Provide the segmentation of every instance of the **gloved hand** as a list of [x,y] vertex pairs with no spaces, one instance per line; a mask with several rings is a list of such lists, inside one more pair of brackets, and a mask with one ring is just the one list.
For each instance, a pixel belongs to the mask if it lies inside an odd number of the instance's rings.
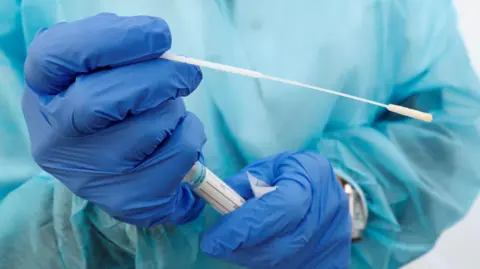
[[[227,183],[248,201],[243,206],[224,217],[205,234],[201,243],[201,249],[208,255],[250,268],[302,269],[317,268],[348,268],[350,260],[351,234],[352,227],[347,198],[328,161],[317,154],[306,152],[284,153],[271,157],[247,167],[243,172],[226,180]],[[253,196],[246,171],[263,181],[279,188],[257,200]]]
[[171,37],[168,25],[162,19],[143,16],[133,17],[121,17],[111,14],[101,14],[84,20],[68,23],[61,23],[40,31],[29,48],[24,70],[26,86],[22,105],[30,136],[33,157],[39,166],[62,182],[77,195],[99,206],[116,219],[143,227],[167,223],[179,224],[187,222],[198,216],[204,204],[180,181],[198,159],[206,139],[202,124],[196,116],[186,111],[182,96],[187,96],[197,87],[202,78],[200,68],[157,58],[171,47]]

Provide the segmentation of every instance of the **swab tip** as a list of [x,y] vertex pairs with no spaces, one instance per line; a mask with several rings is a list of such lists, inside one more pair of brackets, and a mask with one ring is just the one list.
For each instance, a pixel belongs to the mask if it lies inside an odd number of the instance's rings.
[[427,122],[432,122],[433,118],[432,114],[423,112],[416,110],[397,105],[389,104],[388,106],[387,104],[387,109],[392,112],[405,116],[413,118],[419,120]]

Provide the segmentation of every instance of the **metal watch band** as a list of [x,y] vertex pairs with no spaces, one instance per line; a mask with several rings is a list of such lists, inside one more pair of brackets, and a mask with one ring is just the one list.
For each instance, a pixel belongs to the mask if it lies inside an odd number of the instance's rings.
[[344,185],[344,190],[347,195],[349,199],[349,208],[350,214],[352,218],[352,241],[356,242],[362,240],[363,232],[366,226],[367,222],[367,208],[365,202],[355,188],[352,187],[349,183],[345,182]]

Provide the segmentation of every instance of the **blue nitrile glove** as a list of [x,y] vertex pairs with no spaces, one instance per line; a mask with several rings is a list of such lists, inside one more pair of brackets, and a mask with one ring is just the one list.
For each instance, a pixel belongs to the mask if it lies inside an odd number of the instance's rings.
[[[229,261],[250,268],[302,269],[319,268],[348,268],[350,260],[351,234],[352,229],[347,197],[336,177],[329,162],[318,154],[306,152],[284,153],[263,160],[248,167],[241,173],[226,180],[227,183],[248,201],[243,206],[222,218],[213,228],[204,235],[201,244],[202,251],[211,256]],[[277,186],[277,190],[267,194],[257,200],[253,196],[246,171],[270,185]]]
[[122,221],[144,227],[167,223],[179,224],[187,222],[198,216],[204,204],[180,181],[198,159],[206,139],[202,124],[196,116],[188,112],[181,97],[189,95],[198,85],[202,78],[200,68],[157,58],[171,47],[171,35],[166,22],[162,19],[143,16],[133,17],[121,17],[111,14],[101,14],[80,21],[58,24],[39,32],[29,49],[24,69],[26,86],[22,105],[30,136],[32,151],[35,160],[43,169],[57,178],[77,195],[97,205],[114,217]]

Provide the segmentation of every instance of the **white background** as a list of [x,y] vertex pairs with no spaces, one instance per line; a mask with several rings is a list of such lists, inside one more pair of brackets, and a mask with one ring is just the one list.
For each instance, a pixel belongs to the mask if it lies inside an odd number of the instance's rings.
[[[402,269],[436,269],[440,268],[465,269],[480,269],[480,197],[469,214],[459,223],[444,233],[433,250],[421,258],[406,266]],[[480,77],[480,2],[477,0],[455,0],[459,17],[459,27],[464,37],[473,64]]]

